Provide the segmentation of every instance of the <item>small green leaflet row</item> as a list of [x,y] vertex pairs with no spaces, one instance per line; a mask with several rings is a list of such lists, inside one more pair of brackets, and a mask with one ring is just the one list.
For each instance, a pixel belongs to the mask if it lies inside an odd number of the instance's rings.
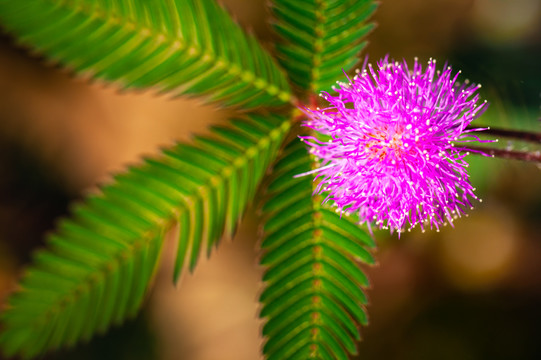
[[273,176],[267,190],[268,199],[262,208],[267,218],[264,226],[263,255],[260,262],[266,269],[263,280],[266,286],[260,298],[263,307],[260,316],[267,320],[262,332],[266,339],[263,350],[269,360],[304,359],[348,359],[347,353],[356,354],[356,341],[360,340],[358,324],[367,325],[367,315],[364,307],[367,301],[363,288],[368,287],[368,280],[358,264],[374,264],[374,259],[367,249],[374,247],[374,241],[349,218],[321,205],[322,197],[313,195],[314,184],[312,175],[293,177],[312,170],[312,162],[304,144],[295,138],[285,148],[273,170]]
[[49,350],[73,345],[82,340],[89,340],[96,332],[103,333],[113,324],[118,324],[137,313],[157,265],[165,232],[178,224],[178,252],[174,276],[176,281],[186,263],[192,270],[205,246],[208,254],[223,234],[231,237],[248,203],[252,201],[259,182],[270,163],[274,160],[280,145],[290,128],[290,123],[280,116],[247,115],[243,118],[231,120],[228,125],[214,127],[210,136],[196,137],[192,145],[180,144],[163,151],[159,157],[145,160],[141,165],[130,168],[125,174],[116,176],[113,183],[102,188],[101,193],[90,197],[74,209],[72,216],[60,223],[56,232],[48,237],[47,248],[36,255],[33,263],[20,283],[20,289],[10,298],[8,308],[2,316],[3,330],[0,336],[0,345],[8,356],[18,354],[28,359]]
[[359,62],[358,56],[367,43],[363,39],[374,26],[366,22],[376,9],[377,3],[371,0],[272,0],[272,8],[276,21],[274,28],[277,34],[281,37],[282,43],[277,45],[277,55],[281,65],[287,72],[291,82],[300,89],[314,95],[320,91],[330,91],[333,84],[344,76],[344,71],[348,71]]
[[0,21],[7,30],[14,33],[20,41],[79,74],[85,74],[117,84],[124,88],[153,89],[175,95],[203,96],[206,101],[245,108],[279,105],[289,101],[291,96],[287,80],[270,55],[262,48],[254,37],[246,34],[231,18],[227,12],[213,0],[162,0],[158,1],[138,0],[113,1],[109,0],[26,0],[22,1],[0,0]]

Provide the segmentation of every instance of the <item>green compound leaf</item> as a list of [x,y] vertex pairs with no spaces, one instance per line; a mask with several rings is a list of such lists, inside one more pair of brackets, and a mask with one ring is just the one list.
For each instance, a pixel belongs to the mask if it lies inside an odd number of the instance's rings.
[[276,46],[280,63],[287,70],[290,81],[302,90],[313,94],[324,90],[329,91],[332,85],[339,79],[343,78],[343,71],[347,71],[357,64],[360,51],[365,47],[366,42],[362,40],[373,27],[373,24],[366,24],[367,20],[375,10],[377,3],[372,0],[272,0],[272,10],[276,19],[275,30],[282,39],[282,43]]
[[161,92],[202,96],[208,101],[246,108],[251,108],[263,105],[279,105],[290,100],[289,86],[279,67],[253,36],[247,35],[214,0],[163,0],[159,1],[135,0],[28,0],[22,1],[0,0],[0,22],[24,44],[69,67],[79,74],[85,74],[108,81],[114,81],[122,87],[142,89],[151,87]]
[[176,281],[185,263],[193,270],[203,247],[209,252],[224,234],[231,236],[247,205],[253,198],[256,188],[268,165],[272,162],[291,124],[282,117],[248,115],[243,118],[233,120],[226,126],[213,127],[211,136],[196,138],[193,145],[179,144],[163,152],[158,158],[145,160],[143,164],[130,168],[127,173],[117,176],[112,184],[102,188],[101,193],[90,197],[74,209],[73,216],[61,222],[56,232],[48,238],[48,248],[36,254],[34,261],[21,282],[19,291],[10,298],[8,308],[2,316],[2,332],[0,336],[0,346],[9,357],[17,354],[27,358],[58,348],[73,345],[82,340],[89,340],[94,333],[103,333],[111,326],[135,315],[140,307],[157,266],[165,233],[177,223],[179,228],[178,253],[174,275]]
[[374,259],[367,249],[375,246],[373,239],[357,226],[354,221],[321,205],[322,197],[312,195],[314,187],[313,176],[293,177],[311,170],[311,160],[304,144],[295,138],[285,148],[273,171],[273,178],[267,189],[269,200],[262,206],[267,219],[264,226],[263,255],[260,262],[266,269],[264,276],[266,287],[259,299],[263,306],[260,316],[267,321],[263,329],[266,340],[263,350],[269,360],[302,359],[348,359],[348,353],[356,354],[356,341],[360,340],[358,324],[367,325],[367,315],[364,307],[367,301],[363,288],[368,287],[368,279],[359,267],[359,263],[374,264]]

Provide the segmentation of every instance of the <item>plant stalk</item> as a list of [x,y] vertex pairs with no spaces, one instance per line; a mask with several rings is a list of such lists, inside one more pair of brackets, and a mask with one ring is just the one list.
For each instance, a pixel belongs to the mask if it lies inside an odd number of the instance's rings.
[[479,155],[488,155],[492,157],[497,157],[507,159],[539,163],[541,163],[541,153],[538,151],[532,152],[511,150],[495,148],[485,147],[472,146],[468,146],[465,150],[471,150],[472,154]]
[[[507,138],[514,139],[522,141],[535,143],[537,144],[541,144],[541,133],[536,133],[525,131],[515,130],[511,130],[500,128],[489,127],[481,132],[481,134]],[[471,125],[466,128],[469,130],[477,128]]]

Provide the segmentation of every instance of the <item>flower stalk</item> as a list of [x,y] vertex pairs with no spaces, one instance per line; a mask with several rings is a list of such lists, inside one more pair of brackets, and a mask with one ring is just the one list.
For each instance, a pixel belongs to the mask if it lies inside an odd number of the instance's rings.
[[[485,135],[507,138],[521,141],[534,143],[537,144],[541,144],[541,133],[537,133],[525,131],[505,129],[501,128],[488,127],[483,133]],[[467,129],[473,129],[473,127],[467,127]]]
[[470,151],[474,154],[478,154],[487,155],[500,158],[507,159],[530,162],[541,163],[541,152],[539,151],[530,152],[496,148],[487,147],[471,146],[467,146],[466,150]]

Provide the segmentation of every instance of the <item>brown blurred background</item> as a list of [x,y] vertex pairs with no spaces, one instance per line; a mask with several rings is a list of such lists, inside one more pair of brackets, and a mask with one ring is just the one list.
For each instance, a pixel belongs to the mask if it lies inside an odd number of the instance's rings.
[[[371,325],[363,333],[359,359],[541,359],[541,171],[536,165],[472,157],[471,178],[483,200],[467,217],[457,221],[454,229],[437,232],[407,234],[399,240],[384,233],[377,233],[379,266],[368,269],[373,286],[369,292]],[[69,203],[82,197],[85,192],[145,154],[151,154],[175,140],[188,140],[191,132],[204,132],[207,125],[224,120],[230,114],[194,100],[161,98],[147,93],[119,93],[114,86],[78,78],[13,45],[13,40],[6,34],[0,42],[0,305],[11,289],[34,248],[42,246],[44,234],[52,229],[57,218],[67,213]],[[541,0],[383,0],[375,17],[378,27],[370,36],[366,52],[373,61],[388,53],[395,58],[436,58],[442,64],[447,60],[471,80],[483,84],[483,95],[492,104],[481,123],[540,131],[541,103]],[[244,360],[259,359],[261,322],[257,318],[261,271],[257,264],[257,219],[249,215],[233,242],[224,242],[209,260],[203,258],[193,275],[185,275],[178,289],[171,285],[172,249],[167,250],[162,269],[141,316],[77,349],[49,356],[53,359],[137,359]],[[265,1],[222,0],[238,20],[269,45],[274,40],[265,22],[268,15]],[[525,144],[508,144],[521,150]]]

